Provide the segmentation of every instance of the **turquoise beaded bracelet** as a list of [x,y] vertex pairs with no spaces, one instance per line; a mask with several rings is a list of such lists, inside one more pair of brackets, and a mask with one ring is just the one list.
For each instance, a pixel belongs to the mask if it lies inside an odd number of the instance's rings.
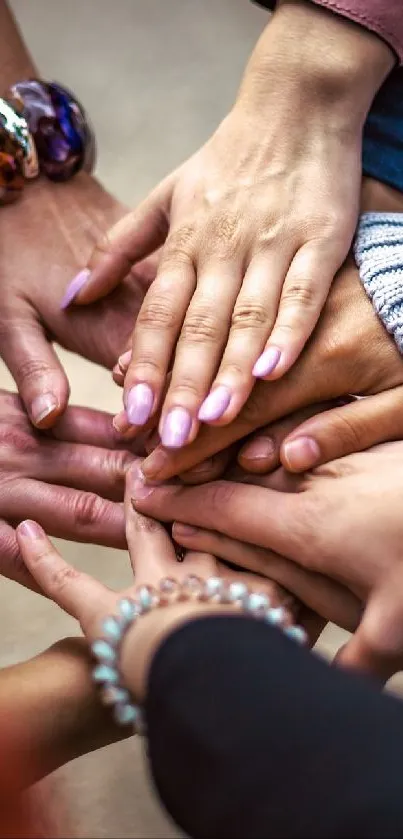
[[134,701],[124,683],[120,670],[119,663],[121,647],[127,632],[140,617],[155,608],[185,601],[205,602],[236,606],[249,615],[278,627],[291,639],[301,644],[306,643],[306,633],[300,626],[287,624],[287,611],[282,607],[272,607],[269,598],[263,593],[251,592],[246,585],[240,582],[229,583],[221,578],[212,576],[205,581],[191,574],[180,582],[172,578],[162,578],[158,589],[151,586],[141,586],[138,590],[135,599],[124,597],[117,602],[117,615],[105,617],[102,624],[103,637],[94,641],[90,647],[97,663],[93,671],[93,680],[101,690],[101,701],[112,709],[115,722],[120,725],[132,725],[138,734],[144,733],[144,718],[142,710]]

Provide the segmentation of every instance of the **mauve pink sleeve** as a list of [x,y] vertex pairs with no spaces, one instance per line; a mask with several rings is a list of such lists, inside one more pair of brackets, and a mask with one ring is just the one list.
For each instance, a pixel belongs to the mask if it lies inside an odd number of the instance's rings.
[[[403,0],[312,0],[310,1],[346,18],[377,34],[392,48],[397,55],[399,63],[403,63]],[[277,0],[258,0],[259,4],[269,9],[274,9]]]

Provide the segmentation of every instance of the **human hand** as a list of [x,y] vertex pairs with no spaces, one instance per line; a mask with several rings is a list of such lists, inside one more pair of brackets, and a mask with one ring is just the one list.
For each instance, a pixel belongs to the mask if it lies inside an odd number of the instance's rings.
[[16,394],[0,390],[0,435],[1,447],[0,470],[0,574],[37,590],[36,584],[21,559],[13,527],[28,516],[37,519],[52,535],[68,539],[122,548],[126,546],[122,503],[124,491],[125,472],[134,459],[133,454],[124,450],[113,429],[110,414],[78,407],[70,407],[51,432],[45,434],[34,430]]
[[[79,621],[84,633],[90,642],[99,636],[102,620],[115,611],[117,601],[123,596],[135,597],[139,586],[148,585],[157,588],[162,579],[168,577],[182,581],[191,574],[202,579],[217,574],[229,581],[237,580],[268,595],[273,606],[282,606],[281,619],[284,626],[290,625],[297,616],[304,622],[310,634],[310,642],[313,644],[324,625],[308,611],[300,613],[298,602],[280,586],[254,573],[232,571],[209,554],[189,552],[182,563],[178,564],[172,542],[165,529],[160,523],[136,512],[132,504],[132,495],[138,479],[138,466],[128,472],[125,506],[127,543],[134,575],[134,584],[119,593],[112,591],[88,575],[69,566],[54,548],[41,528],[34,522],[23,522],[17,529],[18,543],[28,570],[45,593]],[[123,664],[130,662],[126,680],[136,696],[144,697],[146,675],[153,654],[165,634],[172,631],[181,622],[211,613],[226,612],[229,606],[191,601],[173,603],[169,608],[154,611],[144,617],[131,634],[134,638],[130,647],[135,655],[128,655],[126,642]]]
[[[109,251],[96,249],[89,263],[90,274],[75,301],[86,304],[109,292],[125,275],[130,265],[164,243],[157,279],[147,295],[134,331],[133,354],[125,385],[125,402],[131,423],[138,428],[162,407],[160,430],[164,445],[178,448],[195,438],[200,421],[228,423],[235,418],[251,391],[255,376],[281,377],[295,361],[314,327],[334,276],[350,246],[358,214],[361,167],[360,162],[362,125],[374,94],[393,65],[393,54],[379,38],[307,3],[280,3],[250,60],[234,108],[201,150],[162,182],[138,209],[111,231]],[[165,398],[163,390],[174,351],[172,378]],[[372,69],[363,74],[363,62]]]
[[153,257],[135,268],[119,289],[107,300],[86,309],[65,310],[59,307],[68,282],[87,257],[96,239],[100,240],[104,231],[124,213],[124,207],[102,188],[94,178],[82,173],[66,184],[56,184],[42,179],[29,186],[18,203],[7,208],[0,220],[1,251],[0,256],[0,281],[2,300],[0,315],[0,353],[12,373],[32,422],[39,427],[49,427],[66,408],[69,392],[68,379],[51,345],[54,340],[68,349],[110,369],[126,344],[146,290],[155,275],[155,263]]
[[[293,563],[299,564],[304,574],[329,578],[367,606],[356,633],[340,655],[340,663],[363,669],[384,680],[403,666],[403,628],[401,552],[403,530],[400,508],[402,484],[403,443],[391,443],[339,459],[299,477],[278,469],[273,475],[248,477],[257,485],[251,486],[222,481],[191,488],[177,486],[147,487],[137,496],[136,508],[148,516],[157,513],[163,521],[177,521],[213,532],[209,534],[186,534],[182,527],[174,527],[174,538],[189,548],[214,550],[218,555],[260,571],[267,561],[267,573],[299,596],[309,597],[309,579],[305,579],[305,592],[296,590],[290,576]],[[248,544],[234,548],[233,539]],[[319,599],[314,608],[324,615]],[[281,557],[286,557],[288,562],[283,568]],[[255,551],[253,545],[265,550]]]

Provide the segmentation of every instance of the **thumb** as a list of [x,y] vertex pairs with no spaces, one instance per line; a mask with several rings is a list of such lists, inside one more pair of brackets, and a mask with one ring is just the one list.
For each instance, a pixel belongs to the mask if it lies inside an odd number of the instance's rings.
[[387,576],[384,583],[371,595],[360,624],[354,635],[339,652],[336,661],[339,666],[357,669],[374,677],[383,684],[395,673],[403,668],[403,576],[402,569],[400,568]]
[[169,209],[174,179],[172,175],[160,184],[135,210],[125,216],[105,234],[98,239],[86,267],[71,281],[61,302],[61,307],[66,308],[72,303],[85,305],[96,301],[110,293],[130,272],[133,265],[151,254],[164,243],[169,229]]
[[381,442],[403,439],[403,387],[400,386],[379,394],[363,398],[322,413],[308,420],[287,436],[281,446],[280,455],[282,463],[287,470],[294,472],[301,472],[358,451],[362,451]]
[[18,315],[9,315],[6,329],[2,332],[0,342],[0,352],[17,385],[19,393],[32,423],[39,428],[50,428],[66,408],[69,396],[69,382],[54,349],[47,339],[42,326],[38,321],[35,313],[28,304],[19,303]]

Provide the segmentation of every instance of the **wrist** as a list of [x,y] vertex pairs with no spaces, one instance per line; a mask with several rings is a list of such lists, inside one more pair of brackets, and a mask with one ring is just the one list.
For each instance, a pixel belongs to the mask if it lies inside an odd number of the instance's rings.
[[333,112],[336,128],[339,123],[343,131],[360,131],[375,94],[393,67],[396,58],[390,48],[375,34],[330,11],[305,0],[280,0],[270,23],[264,31],[249,61],[238,97],[238,103],[252,111],[258,107],[261,112],[268,108],[271,120],[278,110],[280,114],[286,109],[291,115],[296,107],[298,113],[303,115],[304,123],[317,111]]

